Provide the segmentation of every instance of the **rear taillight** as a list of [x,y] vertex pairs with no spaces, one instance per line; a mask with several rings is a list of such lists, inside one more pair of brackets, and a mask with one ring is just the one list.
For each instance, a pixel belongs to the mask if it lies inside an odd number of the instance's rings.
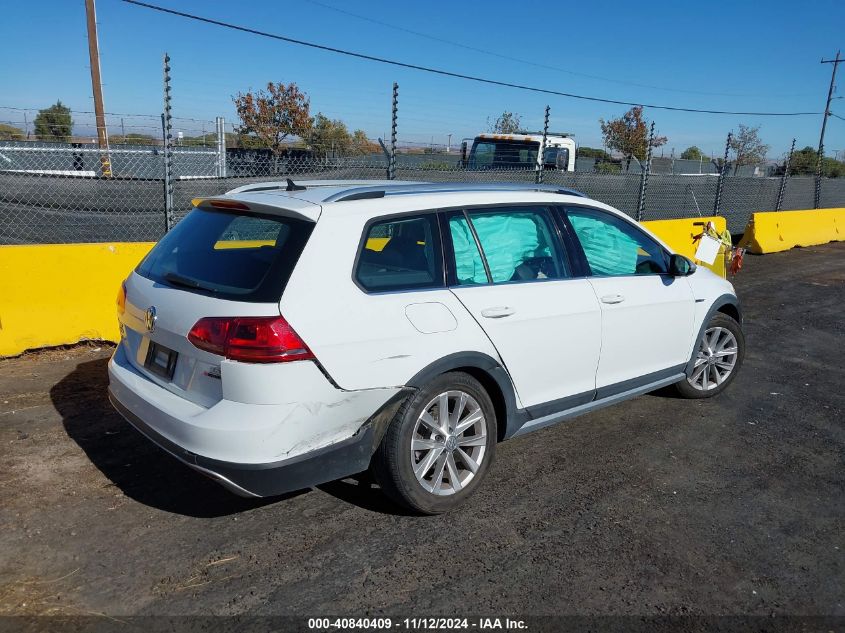
[[117,297],[116,302],[118,316],[122,316],[125,312],[126,298],[126,285],[124,280],[121,284]]
[[264,363],[314,359],[314,356],[303,341],[282,316],[277,317],[209,317],[201,319],[194,325],[188,335],[188,340],[198,348],[233,360]]

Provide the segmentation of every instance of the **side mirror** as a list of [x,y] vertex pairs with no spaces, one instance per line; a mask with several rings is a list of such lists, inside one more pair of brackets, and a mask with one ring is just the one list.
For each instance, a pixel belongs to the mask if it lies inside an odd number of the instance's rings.
[[696,271],[696,264],[684,256],[677,254],[671,254],[669,262],[669,274],[674,277],[679,277],[691,275]]

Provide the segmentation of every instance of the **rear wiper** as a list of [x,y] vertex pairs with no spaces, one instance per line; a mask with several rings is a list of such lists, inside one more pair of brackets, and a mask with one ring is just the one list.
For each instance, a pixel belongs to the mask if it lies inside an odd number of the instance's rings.
[[216,289],[205,286],[195,280],[178,274],[174,272],[168,272],[164,274],[164,279],[175,285],[193,289],[197,289],[213,293],[217,293]]

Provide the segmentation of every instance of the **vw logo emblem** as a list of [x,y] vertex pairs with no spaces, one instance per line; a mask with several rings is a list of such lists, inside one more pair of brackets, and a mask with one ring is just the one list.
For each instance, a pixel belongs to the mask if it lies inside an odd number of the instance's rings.
[[153,305],[146,310],[144,320],[146,329],[150,333],[154,331],[155,326],[157,318],[156,309]]

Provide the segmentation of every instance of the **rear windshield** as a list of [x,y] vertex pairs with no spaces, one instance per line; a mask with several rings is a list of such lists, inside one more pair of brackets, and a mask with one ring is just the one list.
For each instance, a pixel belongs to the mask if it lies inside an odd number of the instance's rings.
[[303,220],[216,210],[194,209],[168,233],[158,243],[136,269],[138,274],[157,282],[189,291],[231,300],[253,302],[279,302],[286,284],[313,228],[313,223]]
[[489,168],[534,168],[536,164],[540,143],[535,141],[499,140],[485,140],[476,140],[471,150],[469,161],[470,168],[484,169]]

